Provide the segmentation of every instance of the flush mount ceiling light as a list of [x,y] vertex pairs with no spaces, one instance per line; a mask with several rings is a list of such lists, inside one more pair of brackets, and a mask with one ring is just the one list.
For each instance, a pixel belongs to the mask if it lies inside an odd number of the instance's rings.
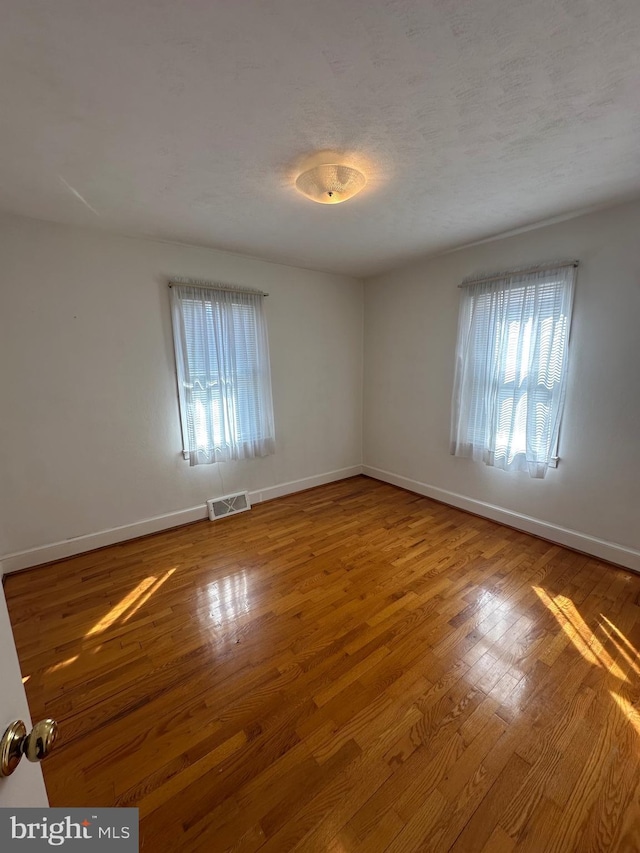
[[322,164],[309,169],[301,173],[296,180],[296,186],[299,191],[313,201],[324,204],[338,204],[352,197],[362,190],[366,183],[366,178],[360,171],[349,166],[338,164]]

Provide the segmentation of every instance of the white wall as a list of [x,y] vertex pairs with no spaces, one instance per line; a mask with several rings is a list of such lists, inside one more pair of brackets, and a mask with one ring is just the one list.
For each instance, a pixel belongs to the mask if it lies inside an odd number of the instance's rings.
[[[0,555],[21,552],[78,537],[88,538],[1,561],[5,572],[202,516],[206,498],[244,489],[272,497],[280,484],[302,480],[301,487],[359,470],[361,459],[362,331],[362,283],[351,278],[298,269],[199,248],[105,235],[92,231],[13,217],[0,219],[1,294],[0,311],[0,386],[3,392],[0,425]],[[171,275],[192,276],[263,289],[270,293],[266,306],[270,341],[277,453],[265,459],[192,467],[182,459],[167,281]],[[136,522],[194,507],[198,509],[142,526]],[[134,524],[133,528],[99,537],[96,532]]]
[[[640,204],[626,205],[416,263],[365,283],[364,471],[606,558],[640,569],[640,326]],[[560,441],[560,465],[540,481],[449,455],[450,410],[459,294],[457,285],[471,273],[504,269],[533,262],[574,257],[580,259],[573,317],[567,399]]]
[[[362,285],[353,279],[282,266],[210,250],[125,238],[13,217],[0,219],[1,286],[0,335],[0,556],[0,570],[8,571],[203,516],[206,498],[246,487],[258,499],[359,471],[363,420],[365,471],[635,568],[640,568],[640,474],[640,385],[637,374],[640,352],[640,205],[634,203],[407,266],[365,283],[365,405],[362,413]],[[569,385],[560,447],[561,463],[542,482],[449,456],[449,422],[459,283],[467,274],[573,255],[580,259],[572,333]],[[166,279],[177,274],[266,288],[278,453],[265,459],[192,468],[182,460]]]

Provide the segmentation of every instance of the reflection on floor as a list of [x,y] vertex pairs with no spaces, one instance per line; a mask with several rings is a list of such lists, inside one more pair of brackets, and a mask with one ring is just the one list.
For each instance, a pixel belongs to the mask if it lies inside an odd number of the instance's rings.
[[257,506],[249,513],[215,523],[203,522],[8,578],[6,591],[32,715],[58,718],[62,741],[43,768],[52,805],[138,805],[144,851],[385,851],[634,851],[640,849],[640,577],[396,488],[360,477]]

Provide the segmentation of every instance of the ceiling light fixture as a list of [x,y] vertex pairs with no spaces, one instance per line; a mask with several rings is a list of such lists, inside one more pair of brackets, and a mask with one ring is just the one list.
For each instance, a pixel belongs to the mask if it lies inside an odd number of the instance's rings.
[[322,164],[309,169],[301,173],[296,180],[296,186],[298,190],[311,200],[324,204],[338,204],[354,196],[363,189],[366,183],[366,178],[361,172],[350,166],[339,164]]

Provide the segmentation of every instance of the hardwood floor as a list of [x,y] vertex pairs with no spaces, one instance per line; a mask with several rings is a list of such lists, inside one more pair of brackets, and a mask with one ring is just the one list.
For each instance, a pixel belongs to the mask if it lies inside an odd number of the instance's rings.
[[640,576],[381,483],[359,477],[254,507],[251,512],[215,523],[203,522],[7,578],[6,593],[33,718],[52,716],[60,722],[61,740],[43,768],[52,805],[136,805],[140,808],[142,851],[372,851],[595,852],[640,850]]

